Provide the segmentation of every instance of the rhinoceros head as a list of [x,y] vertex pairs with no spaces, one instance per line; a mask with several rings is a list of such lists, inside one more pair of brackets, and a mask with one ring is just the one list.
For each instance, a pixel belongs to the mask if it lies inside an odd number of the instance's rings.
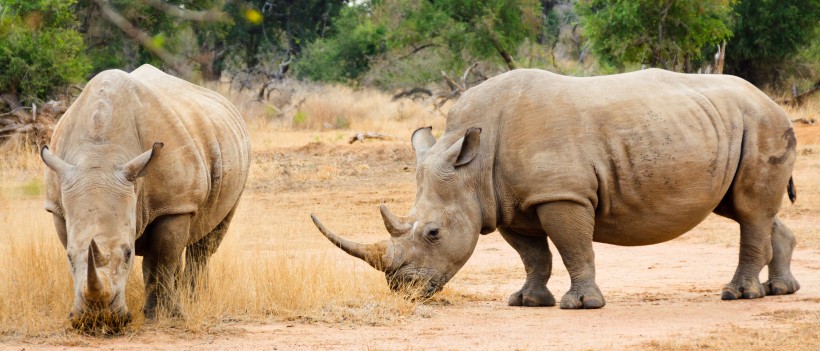
[[152,148],[129,161],[120,159],[104,145],[88,146],[102,150],[86,150],[74,154],[75,164],[70,164],[54,154],[45,146],[40,152],[44,163],[57,175],[60,197],[56,202],[52,198],[46,202],[46,210],[53,214],[55,226],[66,248],[68,261],[74,284],[74,302],[69,319],[75,328],[95,328],[103,325],[115,330],[131,321],[125,298],[125,286],[134,261],[137,201],[137,179],[145,174],[148,164],[163,145],[156,142]]
[[466,262],[475,249],[482,222],[481,204],[477,195],[479,183],[474,168],[481,165],[471,165],[478,154],[481,128],[470,128],[463,134],[450,134],[437,143],[431,132],[431,127],[417,129],[411,137],[417,160],[417,188],[416,201],[408,216],[400,217],[391,214],[383,204],[380,209],[386,227],[392,238],[373,244],[359,244],[337,236],[326,228],[313,216],[313,221],[328,239],[349,254],[365,261],[375,268],[385,272],[390,288],[429,298],[444,286]]

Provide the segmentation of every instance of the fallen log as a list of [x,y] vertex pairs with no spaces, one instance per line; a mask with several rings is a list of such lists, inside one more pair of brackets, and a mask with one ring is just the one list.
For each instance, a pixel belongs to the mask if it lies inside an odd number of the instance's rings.
[[352,136],[348,140],[348,144],[352,144],[357,141],[364,142],[365,139],[394,140],[398,139],[393,136],[380,133],[372,132],[359,132]]

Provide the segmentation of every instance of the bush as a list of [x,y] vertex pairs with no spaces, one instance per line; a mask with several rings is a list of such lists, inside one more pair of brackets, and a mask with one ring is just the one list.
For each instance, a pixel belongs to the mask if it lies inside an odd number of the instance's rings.
[[348,82],[356,80],[369,69],[371,60],[386,50],[385,35],[385,28],[372,22],[366,14],[367,9],[363,6],[349,6],[342,10],[340,16],[334,24],[334,35],[319,39],[308,45],[302,57],[295,65],[297,76],[315,81],[330,82]]
[[81,82],[90,71],[90,63],[84,52],[85,48],[81,35],[71,27],[75,22],[72,10],[75,0],[7,0],[4,5],[0,5],[0,10],[4,15],[0,17],[0,93],[11,95],[26,104],[39,100],[44,100],[69,84]]
[[649,0],[629,1],[607,0],[585,0],[575,3],[586,33],[590,38],[593,50],[601,60],[622,70],[628,63],[640,63],[672,70],[692,71],[702,57],[703,47],[712,47],[731,36],[728,24],[731,13],[733,0],[707,1],[655,1]]
[[769,1],[757,0],[742,0],[735,8],[736,16],[733,27],[734,36],[727,46],[727,55],[726,60],[727,72],[740,76],[757,85],[774,84],[786,77],[781,74],[789,64],[789,60],[794,58],[812,44],[816,45],[819,39],[817,35],[820,21],[820,1],[794,0]]

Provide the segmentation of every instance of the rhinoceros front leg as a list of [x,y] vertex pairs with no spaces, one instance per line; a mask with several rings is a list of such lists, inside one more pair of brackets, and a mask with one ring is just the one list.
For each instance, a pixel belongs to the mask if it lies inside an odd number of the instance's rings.
[[526,306],[531,307],[550,306],[554,306],[556,303],[555,299],[546,286],[551,273],[552,265],[552,258],[545,236],[536,237],[519,234],[510,229],[504,228],[499,228],[499,231],[504,239],[518,252],[524,264],[526,275],[526,280],[522,288],[509,297],[508,302],[509,306]]
[[592,245],[594,226],[594,210],[590,207],[567,201],[542,204],[537,209],[539,219],[544,230],[555,245],[570,275],[571,281],[571,288],[562,298],[559,306],[563,309],[587,309],[600,308],[605,305],[605,300],[595,281],[595,275],[594,254]]
[[189,235],[190,222],[191,216],[186,214],[161,217],[150,224],[142,238],[143,262],[143,275],[146,292],[146,301],[144,307],[145,318],[151,319],[155,318],[159,308],[165,308],[173,317],[182,315],[179,305],[176,283],[180,270],[181,257]]

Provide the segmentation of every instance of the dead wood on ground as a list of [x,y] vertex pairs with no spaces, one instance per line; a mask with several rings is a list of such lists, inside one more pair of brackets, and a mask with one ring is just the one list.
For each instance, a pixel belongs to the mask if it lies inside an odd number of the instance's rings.
[[349,138],[348,144],[352,144],[357,141],[364,142],[365,139],[392,140],[396,140],[397,138],[393,136],[380,133],[372,132],[359,132]]

